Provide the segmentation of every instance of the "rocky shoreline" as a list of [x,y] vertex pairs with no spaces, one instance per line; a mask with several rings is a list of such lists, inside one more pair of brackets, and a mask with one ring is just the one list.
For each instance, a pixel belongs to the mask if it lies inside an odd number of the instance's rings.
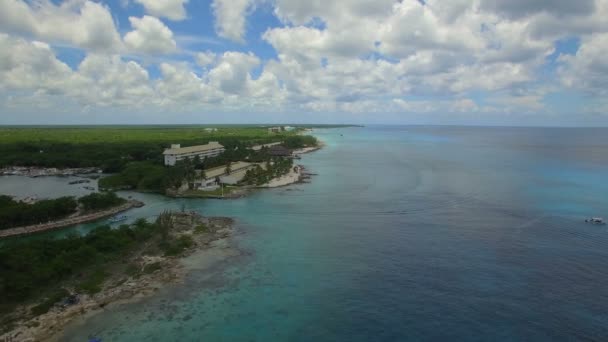
[[[190,235],[194,241],[194,246],[178,257],[140,255],[133,258],[132,262],[140,266],[143,271],[148,265],[154,265],[154,271],[137,277],[130,277],[126,279],[122,277],[111,278],[105,282],[102,291],[93,295],[81,295],[77,304],[63,308],[59,306],[54,307],[48,312],[37,317],[29,318],[29,313],[33,305],[21,307],[14,315],[24,317],[18,321],[14,329],[0,336],[0,341],[61,341],[65,327],[77,321],[82,322],[112,305],[118,305],[135,302],[154,294],[164,287],[182,282],[186,276],[188,267],[183,266],[185,258],[213,249],[222,240],[226,240],[233,234],[234,226],[232,219],[223,217],[205,217],[193,212],[173,213],[177,223],[171,234],[184,235]],[[202,224],[209,228],[204,232],[199,232],[195,229]]]

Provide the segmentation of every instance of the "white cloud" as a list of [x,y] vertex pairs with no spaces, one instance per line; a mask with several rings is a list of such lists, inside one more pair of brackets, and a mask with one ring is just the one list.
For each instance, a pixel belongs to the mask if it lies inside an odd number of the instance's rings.
[[216,67],[209,72],[209,83],[215,88],[229,94],[246,94],[248,84],[251,80],[250,70],[259,64],[261,60],[251,53],[247,54],[236,52],[225,52],[220,58]]
[[209,51],[205,52],[201,52],[196,54],[196,61],[199,66],[206,67],[212,64],[216,61],[217,57],[218,56],[214,53]]
[[244,37],[246,26],[246,17],[248,9],[253,5],[253,0],[213,0],[212,6],[215,17],[215,28],[219,36],[238,42],[244,42]]
[[147,13],[151,14],[158,17],[164,17],[173,20],[182,20],[186,18],[186,13],[185,6],[190,0],[135,0],[135,2],[142,4],[145,8]]
[[48,44],[40,42],[28,42],[20,38],[14,38],[0,32],[0,89],[9,90],[28,90],[34,92],[40,92],[56,94],[66,94],[72,85],[79,83],[79,79],[73,72],[70,67],[56,58],[54,53]]
[[[261,38],[273,47],[277,57],[264,61],[252,53],[219,50],[223,44],[214,45],[215,52],[198,52],[208,42],[190,32],[180,31],[179,50],[173,32],[159,17],[177,20],[185,19],[187,0],[137,0],[151,16],[128,18],[133,29],[121,38],[107,6],[88,0],[67,0],[57,5],[49,0],[25,1],[0,1],[0,58],[0,97],[14,106],[27,106],[28,101],[48,106],[56,99],[65,99],[86,107],[122,106],[128,109],[150,106],[182,110],[246,111],[261,108],[273,110],[368,113],[483,113],[544,112],[546,93],[568,89],[582,90],[593,98],[608,95],[608,67],[604,57],[608,52],[608,0],[582,0],[579,5],[563,0],[554,1],[440,0],[415,1],[377,0],[354,0],[342,2],[279,0],[264,2],[284,25],[266,29]],[[214,0],[210,8],[215,16],[215,28],[219,36],[245,44],[247,17],[262,0]],[[564,38],[579,38],[582,45],[575,55],[561,55],[557,73],[546,67],[553,59],[555,41]],[[59,43],[81,48],[87,56],[77,66],[58,59],[54,50]],[[153,80],[146,70],[152,65],[161,71]],[[474,102],[472,92],[484,94],[482,101]],[[145,59],[145,65],[123,55]],[[548,86],[555,75],[561,82]]]
[[184,64],[176,64],[162,63],[160,66],[162,77],[156,84],[156,88],[163,105],[191,106],[194,103],[200,103],[204,102],[203,84],[203,80],[193,72]]
[[[9,90],[28,90],[35,94],[43,94],[78,102],[85,106],[104,106],[117,105],[135,107],[153,99],[148,73],[144,68],[134,61],[123,61],[118,55],[90,54],[79,65],[77,69],[73,70],[67,65],[57,59],[54,52],[47,44],[38,42],[29,42],[23,39],[10,37],[4,34],[0,34],[0,89]],[[25,94],[26,98],[31,94]]]
[[498,13],[512,19],[516,19],[540,13],[547,13],[561,17],[576,15],[590,15],[595,9],[595,0],[536,0],[532,1],[528,0],[482,0],[480,2],[483,9]]
[[583,90],[588,93],[603,96],[608,95],[608,60],[606,57],[608,54],[608,33],[600,33],[589,36],[583,40],[579,49],[575,55],[562,55],[559,59],[562,64],[558,72],[564,85],[574,88]]
[[69,0],[57,5],[47,0],[36,1],[33,4],[18,0],[0,0],[0,31],[14,33],[29,36],[38,39],[53,42],[67,43],[80,48],[98,51],[115,51],[119,49],[121,44],[120,37],[114,25],[113,19],[108,8],[101,4],[90,1]]
[[149,53],[169,53],[176,50],[176,43],[173,37],[172,31],[163,23],[157,18],[149,16],[144,16],[143,18],[129,17],[129,20],[134,30],[127,33],[124,37],[125,45],[134,52]]
[[417,1],[404,1],[394,6],[392,15],[379,27],[380,51],[389,55],[397,57],[406,57],[422,50],[466,52],[470,53],[484,48],[479,27],[469,25],[464,19],[455,24],[446,25],[437,14],[430,5],[424,5]]
[[84,78],[86,86],[72,90],[72,96],[78,99],[82,102],[96,106],[118,106],[141,107],[152,102],[154,98],[154,94],[149,82],[149,73],[140,65],[134,61],[124,61],[117,55],[112,56],[102,55],[88,55],[80,64],[77,71],[80,76]]

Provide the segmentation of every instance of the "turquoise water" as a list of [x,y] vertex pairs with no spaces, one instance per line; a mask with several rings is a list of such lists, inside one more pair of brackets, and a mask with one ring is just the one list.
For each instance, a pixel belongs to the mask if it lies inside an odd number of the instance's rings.
[[243,253],[204,271],[193,271],[184,284],[163,290],[156,296],[134,304],[112,308],[66,331],[65,341],[84,341],[91,333],[108,341],[311,341],[482,340],[606,340],[608,336],[608,228],[584,224],[585,216],[608,214],[608,129],[575,129],[432,127],[377,127],[319,130],[315,133],[328,147],[304,157],[301,162],[315,174],[311,183],[261,191],[249,197],[231,201],[207,200],[170,200],[158,196],[134,194],[148,204],[129,213],[134,217],[150,217],[165,209],[178,209],[182,206],[205,214],[236,217],[239,225],[233,244]]

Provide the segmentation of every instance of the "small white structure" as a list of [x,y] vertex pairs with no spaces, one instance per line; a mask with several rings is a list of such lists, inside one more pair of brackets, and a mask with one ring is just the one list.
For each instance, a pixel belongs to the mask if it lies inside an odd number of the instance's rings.
[[198,156],[202,161],[206,158],[218,156],[226,150],[222,145],[215,141],[212,141],[205,145],[192,146],[188,147],[182,147],[178,144],[172,144],[170,149],[167,149],[163,152],[165,165],[169,166],[173,166],[177,163],[175,162],[186,159],[193,159]]

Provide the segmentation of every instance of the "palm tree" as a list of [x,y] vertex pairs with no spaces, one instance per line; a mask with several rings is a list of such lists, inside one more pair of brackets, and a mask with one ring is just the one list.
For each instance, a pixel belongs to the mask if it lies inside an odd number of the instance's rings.
[[226,164],[225,173],[227,174],[231,174],[231,162],[228,162],[227,166]]

